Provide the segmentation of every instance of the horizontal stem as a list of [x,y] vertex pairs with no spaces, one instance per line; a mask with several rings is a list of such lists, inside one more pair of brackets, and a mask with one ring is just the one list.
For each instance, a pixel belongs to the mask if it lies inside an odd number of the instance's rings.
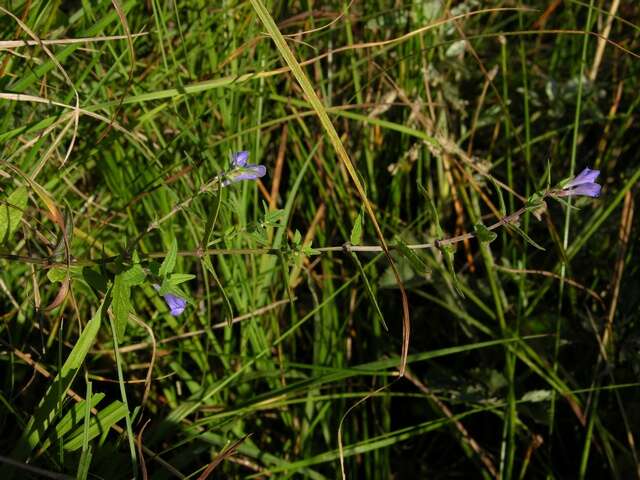
[[[200,257],[204,255],[245,255],[256,254],[281,255],[285,251],[277,248],[214,248],[210,249],[178,252],[178,256],[187,257]],[[38,265],[49,268],[66,266],[66,262],[54,261],[49,258],[24,256],[0,253],[0,259]],[[321,253],[338,252],[383,252],[381,245],[351,245],[347,243],[340,246],[332,246],[313,248],[317,252]],[[435,241],[431,243],[405,245],[410,249],[415,250],[439,248],[477,237],[475,233],[467,233],[457,236]],[[89,266],[114,263],[120,256],[110,256],[94,260],[88,259],[71,259],[71,266]],[[487,227],[489,231],[514,222],[526,211],[526,206]],[[154,252],[145,256],[150,259],[166,257],[166,252]],[[398,249],[397,245],[390,244],[388,249],[393,250]]]

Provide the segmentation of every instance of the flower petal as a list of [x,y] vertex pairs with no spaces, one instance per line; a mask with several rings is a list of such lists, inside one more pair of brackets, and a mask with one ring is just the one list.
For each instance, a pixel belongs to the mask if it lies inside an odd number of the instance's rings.
[[569,190],[568,189],[569,195],[582,195],[592,197],[599,197],[601,190],[601,185],[596,183],[585,183],[580,185],[579,185]]
[[227,174],[225,179],[222,183],[222,187],[245,180],[255,180],[258,178],[263,177],[266,173],[266,167],[263,165],[247,164],[247,166],[235,172],[230,172]]
[[171,315],[176,316],[180,315],[185,309],[187,304],[186,300],[171,294],[165,294],[164,298],[170,310]]
[[248,165],[249,169],[254,173],[255,177],[255,179],[263,177],[266,173],[266,167],[263,165]]
[[598,176],[600,172],[599,170],[592,170],[587,167],[581,172],[572,180],[565,185],[565,189],[579,186],[580,185],[591,183],[594,183]]
[[232,155],[232,164],[234,168],[243,167],[246,165],[249,157],[249,152],[247,151],[241,151],[233,154]]

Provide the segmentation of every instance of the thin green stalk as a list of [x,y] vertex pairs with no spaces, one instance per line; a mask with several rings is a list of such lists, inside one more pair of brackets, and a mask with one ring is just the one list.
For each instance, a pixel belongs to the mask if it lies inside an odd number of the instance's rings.
[[111,328],[114,345],[114,354],[117,368],[118,380],[122,402],[126,408],[126,417],[125,417],[127,437],[129,447],[129,451],[134,480],[138,478],[138,471],[137,454],[135,446],[135,435],[134,435],[130,411],[127,398],[125,383],[122,367],[122,363],[118,345],[118,339],[115,324],[111,315],[108,315]]
[[[573,136],[571,152],[569,172],[570,176],[574,176],[579,139],[580,121],[582,105],[583,79],[587,56],[589,35],[585,34],[583,39],[578,81],[577,96],[577,100],[574,119]],[[566,265],[563,263],[560,269],[560,273],[561,279],[559,291],[559,303],[558,307],[559,313],[556,320],[556,329],[555,333],[556,337],[554,348],[553,372],[557,373],[559,365],[558,359],[561,340],[562,320],[562,304],[564,289],[564,279],[566,272]],[[571,208],[567,208],[565,212],[565,219],[563,231],[563,249],[567,251],[569,243],[569,234],[571,214]],[[549,434],[552,439],[555,425],[556,396],[555,392],[551,403],[549,423]],[[594,0],[590,0],[585,31],[591,31]],[[571,197],[567,199],[569,206],[571,206]]]

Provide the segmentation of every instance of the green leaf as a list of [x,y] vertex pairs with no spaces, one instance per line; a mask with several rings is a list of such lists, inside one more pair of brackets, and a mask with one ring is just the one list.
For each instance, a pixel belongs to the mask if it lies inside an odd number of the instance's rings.
[[[108,431],[115,423],[127,416],[127,407],[120,401],[115,401],[97,413],[91,420],[88,435],[89,439],[93,439],[102,433]],[[64,442],[64,449],[68,451],[73,451],[82,447],[84,434],[84,425],[81,425],[69,435],[68,439]]]
[[172,285],[178,285],[193,279],[197,277],[196,276],[192,274],[188,274],[176,273],[177,274],[172,274],[168,279],[168,283]]
[[115,318],[115,322],[118,341],[122,341],[127,327],[129,313],[132,308],[130,301],[130,286],[127,282],[125,276],[127,272],[123,272],[115,276],[112,292],[112,307]]
[[67,269],[60,267],[55,267],[47,270],[47,277],[51,283],[59,283],[64,281],[67,277]]
[[513,228],[517,233],[523,237],[525,241],[534,247],[542,251],[546,251],[544,250],[546,249],[538,244],[525,233],[521,228],[516,225],[512,223],[510,223],[509,225],[508,223],[508,228]]
[[360,245],[362,241],[363,231],[363,212],[361,211],[357,216],[352,229],[350,237],[350,241],[351,245]]
[[424,259],[419,256],[417,252],[409,248],[406,244],[400,237],[396,236],[395,241],[399,252],[408,260],[412,267],[418,274],[423,275],[427,275],[430,271]]
[[300,251],[305,255],[307,256],[318,255],[321,253],[319,250],[312,248],[312,244],[313,243],[309,242],[303,246]]
[[159,271],[160,276],[164,277],[173,272],[176,263],[177,255],[177,241],[175,237],[173,237],[172,242],[166,256],[161,265]]
[[496,233],[490,230],[484,225],[481,223],[477,223],[474,227],[475,233],[480,242],[486,243],[490,243],[494,241],[497,237]]
[[93,318],[88,322],[53,382],[48,389],[30,420],[11,456],[16,460],[25,461],[31,452],[41,441],[55,418],[59,414],[60,405],[83,363],[86,356],[94,342],[99,330],[102,318],[103,302],[98,309]]
[[[270,226],[276,227],[281,226],[281,222],[285,220],[287,215],[286,211],[282,209],[279,209],[271,211],[265,211],[264,220],[265,225]],[[268,205],[267,208],[268,210]]]
[[533,390],[525,393],[522,397],[520,401],[523,402],[541,402],[550,401],[553,397],[553,392],[550,390]]
[[445,245],[440,248],[441,253],[442,252],[444,260],[451,277],[454,287],[456,291],[460,296],[464,298],[464,295],[458,278],[455,270],[454,261],[455,245]]
[[77,266],[73,266],[69,268],[65,267],[53,267],[47,271],[47,278],[53,283],[57,283],[65,281],[67,277],[67,273],[72,277],[79,278],[83,278],[82,267]]
[[130,286],[135,286],[143,284],[146,277],[146,272],[140,265],[136,264],[126,271],[121,273],[122,278],[125,283]]
[[439,221],[439,217],[437,209],[429,192],[419,183],[417,185],[418,189],[423,195],[426,198],[431,218],[435,224],[437,238],[441,240],[444,236],[444,233]]
[[208,216],[201,244],[201,249],[206,250],[204,249],[208,248],[210,238],[218,218],[219,213],[224,189],[219,189],[217,193],[218,194],[214,194],[215,200],[209,216]]
[[384,317],[380,308],[375,294],[369,281],[365,271],[356,253],[351,252],[351,256],[359,271],[364,283],[367,292],[376,312],[379,319],[383,327],[387,331],[389,331],[388,327],[385,321]]
[[84,267],[82,270],[82,276],[85,282],[90,286],[97,292],[106,292],[108,286],[108,282],[106,277],[102,273],[95,270],[89,267]]
[[76,476],[76,480],[85,480],[87,479],[90,468],[92,456],[92,450],[89,444],[89,428],[91,420],[91,409],[89,404],[92,402],[92,383],[87,380],[87,388],[85,412],[83,430],[83,439],[81,455],[78,464]]
[[105,397],[105,393],[98,393],[92,396],[89,404],[84,400],[72,406],[58,422],[47,439],[44,440],[40,446],[38,453],[44,452],[49,448],[51,444],[61,441],[64,436],[73,429],[83,424],[81,421],[84,417],[84,413],[87,408],[96,408],[100,401]]
[[21,220],[28,201],[28,190],[24,187],[19,187],[10,194],[6,202],[0,205],[0,243],[6,243],[17,229]]
[[205,256],[202,262],[206,270],[210,272],[214,279],[222,295],[223,299],[223,303],[225,307],[224,311],[227,318],[228,323],[229,327],[232,323],[233,317],[233,309],[229,298],[212,264],[209,256]]
[[293,241],[293,245],[298,246],[300,245],[302,238],[301,233],[296,229],[294,234]]

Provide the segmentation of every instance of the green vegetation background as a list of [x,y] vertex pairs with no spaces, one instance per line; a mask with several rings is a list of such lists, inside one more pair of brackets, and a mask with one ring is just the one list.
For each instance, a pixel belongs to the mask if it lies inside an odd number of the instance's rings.
[[[0,9],[0,237],[0,470],[5,478],[400,478],[640,478],[637,447],[640,403],[638,223],[637,217],[640,3],[602,0],[353,2],[4,0]],[[548,203],[521,216],[517,227],[495,229],[498,237],[459,241],[450,263],[447,249],[406,247],[474,231],[520,209],[528,197],[588,167],[601,170],[602,196]],[[267,166],[267,176],[218,189],[220,174],[230,169],[230,153],[249,150],[251,162]],[[411,326],[406,370],[401,377],[404,325],[402,291],[406,292]],[[371,212],[389,246],[400,284],[383,253],[344,245],[381,245]],[[162,296],[169,293],[189,299],[184,313],[172,317]]]

